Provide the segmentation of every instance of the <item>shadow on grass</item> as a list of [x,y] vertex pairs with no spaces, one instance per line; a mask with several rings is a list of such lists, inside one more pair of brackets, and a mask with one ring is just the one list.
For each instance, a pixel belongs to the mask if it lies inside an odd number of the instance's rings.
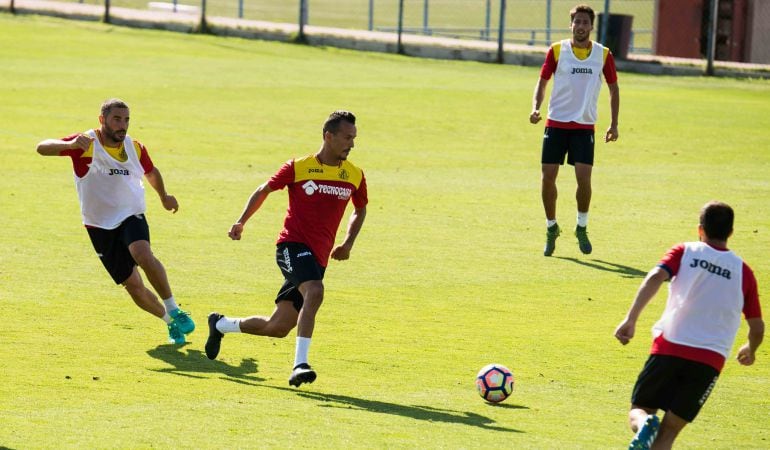
[[557,256],[553,258],[569,261],[592,268],[620,274],[623,278],[644,278],[648,273],[629,266],[628,266],[596,259],[589,261],[568,257],[561,257]]
[[[251,358],[243,359],[239,366],[232,366],[218,360],[208,360],[202,351],[193,349],[184,351],[185,345],[164,344],[147,351],[148,355],[173,367],[149,370],[162,373],[167,373],[194,378],[205,378],[194,373],[220,373],[227,376],[226,380],[249,386],[265,388],[294,393],[301,397],[319,402],[319,407],[353,409],[377,413],[395,415],[433,422],[440,422],[473,426],[496,431],[522,433],[523,431],[496,425],[493,419],[471,412],[464,412],[417,405],[404,405],[341,395],[312,392],[263,384],[264,378],[251,375],[258,372],[257,361]],[[509,409],[529,409],[528,407],[514,404],[490,404],[489,407]]]
[[233,366],[218,360],[209,360],[200,350],[190,349],[183,353],[185,345],[165,344],[147,351],[147,355],[165,362],[173,367],[158,369],[149,369],[161,373],[168,373],[195,378],[205,378],[201,376],[197,376],[193,373],[220,373],[232,378],[260,382],[266,379],[252,375],[258,372],[258,366],[256,360],[252,358],[243,359],[239,366]]
[[[376,413],[394,415],[432,422],[439,422],[472,426],[495,431],[519,433],[524,433],[524,431],[496,425],[494,420],[476,413],[434,408],[429,406],[413,405],[405,405],[342,395],[303,391],[292,388],[287,388],[246,382],[242,380],[229,379],[237,383],[295,393],[299,396],[319,402],[319,407],[350,409],[354,409]],[[510,404],[490,404],[489,407],[511,409],[530,409],[525,406]]]

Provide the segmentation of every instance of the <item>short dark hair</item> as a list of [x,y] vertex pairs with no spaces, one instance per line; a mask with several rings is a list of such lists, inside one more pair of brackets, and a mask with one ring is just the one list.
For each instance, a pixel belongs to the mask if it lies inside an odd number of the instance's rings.
[[595,14],[594,10],[586,4],[579,4],[574,7],[570,12],[571,23],[574,19],[574,18],[577,13],[585,13],[589,15],[592,26],[594,24]]
[[109,114],[113,108],[123,108],[128,109],[128,105],[123,101],[117,98],[113,98],[104,101],[101,107],[101,115],[106,118]]
[[330,115],[325,122],[323,128],[323,133],[330,132],[334,134],[339,130],[340,124],[342,121],[348,122],[353,125],[355,125],[356,120],[355,116],[352,112],[344,110],[337,110],[330,114]]
[[717,201],[712,201],[704,205],[700,212],[700,224],[703,228],[704,232],[708,238],[718,240],[726,241],[733,231],[734,215],[733,209],[725,203]]

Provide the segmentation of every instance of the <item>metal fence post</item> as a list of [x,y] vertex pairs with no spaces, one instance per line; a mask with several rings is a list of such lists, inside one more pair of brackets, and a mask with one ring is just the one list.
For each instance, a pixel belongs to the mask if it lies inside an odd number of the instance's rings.
[[243,18],[244,2],[243,0],[238,0],[238,17],[242,19]]
[[485,23],[485,40],[489,40],[490,38],[491,15],[491,0],[486,0]]
[[11,14],[15,14],[15,0],[10,0],[9,11]]
[[551,24],[552,4],[552,0],[547,0],[546,5],[546,36],[545,41],[546,39],[546,45],[550,45],[551,41]]
[[109,13],[110,7],[110,0],[105,0],[105,7],[103,19],[103,22],[108,23],[110,23],[110,11]]
[[199,27],[198,32],[201,33],[208,33],[208,27],[206,17],[206,0],[201,0],[201,13]]
[[711,0],[709,15],[709,25],[707,37],[707,60],[706,75],[710,76],[714,76],[714,64],[716,44],[716,38],[718,18],[718,0]]
[[506,0],[500,0],[500,23],[498,37],[498,42],[497,63],[504,63],[504,41],[505,27],[506,5]]
[[306,38],[305,37],[304,27],[307,16],[307,0],[300,0],[299,5],[300,6],[299,11],[299,27],[298,40],[301,42],[305,42]]
[[609,25],[610,0],[605,0],[604,7],[604,13],[602,17],[602,30],[600,38],[600,43],[605,46],[607,41],[607,36]]
[[368,30],[371,31],[373,30],[374,6],[374,0],[369,0],[368,24]]
[[403,12],[404,0],[399,0],[398,17],[398,27],[397,52],[402,55],[404,52],[402,41],[403,21]]
[[429,0],[424,0],[423,19],[423,34],[428,34],[429,14]]

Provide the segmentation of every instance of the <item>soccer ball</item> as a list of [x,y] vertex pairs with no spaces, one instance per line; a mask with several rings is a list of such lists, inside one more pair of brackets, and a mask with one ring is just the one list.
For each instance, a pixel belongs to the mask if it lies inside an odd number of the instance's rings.
[[513,390],[514,378],[512,372],[505,366],[498,364],[489,364],[479,371],[475,381],[477,390],[480,396],[490,403],[497,403],[503,401],[511,394]]

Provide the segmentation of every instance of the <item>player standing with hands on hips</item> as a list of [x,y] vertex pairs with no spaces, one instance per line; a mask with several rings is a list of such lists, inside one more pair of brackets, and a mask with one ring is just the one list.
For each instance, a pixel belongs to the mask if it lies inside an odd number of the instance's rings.
[[[631,449],[670,449],[679,432],[696,417],[712,390],[731,350],[743,315],[749,327],[747,342],[738,350],[737,359],[740,364],[748,366],[754,364],[756,352],[764,337],[764,323],[762,319],[756,279],[748,265],[738,256],[727,248],[727,241],[733,231],[734,211],[726,203],[709,202],[700,211],[699,242],[689,242],[672,247],[658,265],[646,275],[625,318],[615,330],[615,336],[624,346],[634,337],[636,324],[641,312],[654,296],[664,281],[670,279],[669,294],[663,315],[653,327],[654,338],[650,355],[634,386],[629,417],[630,427],[636,434],[630,445]],[[658,409],[666,411],[661,423],[656,415]]]
[[[128,136],[129,110],[127,104],[118,99],[109,99],[102,104],[99,118],[100,128],[68,136],[61,139],[47,139],[37,144],[37,152],[44,156],[69,156],[72,160],[83,222],[96,252],[116,284],[121,284],[140,308],[166,321],[170,341],[180,345],[186,342],[185,335],[192,332],[195,326],[188,313],[179,309],[171,290],[164,266],[153,254],[150,244],[149,228],[145,216],[146,207],[142,177],[146,179],[158,194],[164,208],[175,213],[178,209],[177,199],[166,192],[163,178],[143,145]],[[142,268],[150,283],[163,301],[162,305],[155,294],[145,286],[136,265]]]
[[555,242],[561,231],[556,218],[557,187],[556,178],[566,155],[568,164],[574,165],[577,182],[577,223],[575,232],[581,252],[589,255],[593,250],[587,235],[588,214],[591,198],[591,176],[594,159],[594,129],[597,118],[597,102],[601,87],[603,75],[609,87],[611,114],[611,123],[604,137],[605,143],[618,140],[619,89],[613,55],[607,48],[590,39],[595,16],[594,12],[588,5],[579,5],[570,10],[572,38],[555,43],[549,49],[534,92],[532,111],[529,118],[533,125],[541,121],[540,107],[544,99],[546,86],[550,78],[554,76],[554,86],[551,94],[542,148],[542,183],[541,192],[546,218],[547,233],[544,255],[551,256],[555,249]]
[[[286,162],[271,178],[256,189],[249,199],[241,215],[228,233],[231,239],[240,240],[246,223],[272,191],[288,188],[289,205],[282,230],[277,240],[276,261],[285,279],[275,299],[275,309],[270,317],[256,316],[244,318],[230,318],[215,312],[208,317],[209,335],[205,348],[208,359],[216,359],[224,333],[244,333],[282,338],[297,326],[295,360],[288,384],[297,387],[304,383],[312,383],[317,377],[308,362],[308,353],[317,313],[324,298],[323,277],[330,257],[337,260],[348,260],[354,242],[362,227],[366,215],[367,189],[363,171],[347,160],[357,134],[354,115],[347,111],[334,111],[324,123],[322,134],[323,144],[317,153]],[[350,218],[345,238],[341,244],[334,248],[334,240],[347,205],[351,198],[355,208]]]

